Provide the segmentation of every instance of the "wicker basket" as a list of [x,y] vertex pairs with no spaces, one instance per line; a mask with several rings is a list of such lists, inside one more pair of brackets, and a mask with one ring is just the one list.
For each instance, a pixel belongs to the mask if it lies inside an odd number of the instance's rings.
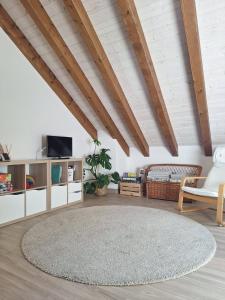
[[[180,188],[180,182],[160,181],[152,181],[154,180],[148,181],[147,179],[146,184],[146,192],[147,198],[152,199],[158,199],[167,200],[178,201],[179,194]],[[202,169],[202,167],[197,165],[189,165],[167,164],[156,164],[158,165],[153,165],[149,166],[146,170],[146,178],[149,171],[153,170],[162,170],[174,172],[181,172],[185,174],[187,175],[185,176],[200,176]],[[193,183],[186,184],[189,186],[196,187],[198,181],[194,181]]]

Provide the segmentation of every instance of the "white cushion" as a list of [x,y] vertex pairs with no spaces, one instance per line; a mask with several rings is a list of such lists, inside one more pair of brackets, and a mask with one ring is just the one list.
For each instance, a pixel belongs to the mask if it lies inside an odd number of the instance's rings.
[[196,188],[185,186],[181,189],[185,192],[196,195],[209,197],[213,197],[217,198],[218,196],[218,192],[210,191],[204,188]]
[[204,189],[209,190],[214,192],[218,192],[219,185],[225,182],[225,164],[214,164],[214,165],[210,171],[203,187]]
[[225,164],[225,147],[217,147],[215,150],[213,157],[213,160],[214,164]]

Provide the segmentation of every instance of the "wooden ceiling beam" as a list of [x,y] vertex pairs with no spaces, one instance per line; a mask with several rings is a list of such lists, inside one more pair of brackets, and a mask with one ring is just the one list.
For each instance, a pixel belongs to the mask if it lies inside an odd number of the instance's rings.
[[110,134],[112,138],[116,138],[118,142],[126,154],[129,155],[129,147],[122,135],[104,106],[99,98],[97,94],[82,70],[68,47],[65,42],[43,7],[39,0],[32,1],[28,0],[21,0],[21,2],[40,30],[52,48],[71,76],[74,81],[85,97],[94,111]]
[[103,78],[108,89],[111,93],[113,99],[117,105],[118,109],[122,116],[125,126],[126,124],[130,133],[133,137],[144,156],[149,156],[149,147],[147,142],[132,111],[124,93],[115,74],[106,54],[90,20],[85,9],[80,0],[64,0],[65,5],[71,16],[75,27],[79,28],[82,37],[86,43],[89,50]]
[[167,110],[163,97],[156,73],[154,68],[153,63],[147,43],[144,34],[137,11],[133,0],[118,0],[117,3],[122,16],[123,21],[130,40],[133,46],[134,52],[135,54],[144,78],[149,95],[150,95],[149,100],[153,108],[156,115],[156,119],[158,122],[159,129],[160,129],[165,142],[173,156],[178,156],[178,147],[174,132],[171,123]]
[[207,102],[206,94],[204,77],[202,61],[200,44],[198,26],[196,9],[194,0],[180,0],[183,21],[186,39],[189,57],[192,75],[194,87],[195,97],[198,115],[200,128],[201,138],[204,150],[206,156],[212,156],[212,144],[211,137],[209,120]]
[[5,10],[0,3],[0,25],[9,37],[28,60],[56,94],[68,109],[80,123],[90,135],[93,139],[97,139],[97,131],[93,125],[85,115],[78,105],[74,101],[73,99],[46,64],[29,42],[18,27]]

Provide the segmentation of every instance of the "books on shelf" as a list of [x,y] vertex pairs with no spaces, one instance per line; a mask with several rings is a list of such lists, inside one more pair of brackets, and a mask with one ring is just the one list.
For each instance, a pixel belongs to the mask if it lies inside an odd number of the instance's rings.
[[123,173],[123,175],[121,181],[124,182],[137,183],[141,183],[141,177],[137,177],[137,174],[135,173],[130,172],[127,172]]

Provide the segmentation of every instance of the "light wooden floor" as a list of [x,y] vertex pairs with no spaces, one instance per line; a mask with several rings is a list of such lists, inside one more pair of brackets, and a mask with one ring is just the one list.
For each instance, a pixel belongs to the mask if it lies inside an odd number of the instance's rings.
[[[212,261],[198,271],[179,279],[171,280],[165,282],[149,285],[125,287],[104,287],[90,286],[67,281],[59,278],[55,278],[35,268],[24,259],[20,249],[20,242],[23,235],[32,225],[48,217],[48,215],[44,215],[0,229],[0,300],[35,300],[43,299],[66,300],[113,299],[117,300],[124,299],[128,300],[139,299],[185,300],[188,299],[196,300],[200,299],[205,300],[225,300],[225,228],[219,228],[214,224],[215,212],[210,210],[196,213],[190,213],[189,216],[195,220],[205,225],[212,232],[216,239],[218,247],[216,254]],[[72,207],[55,211],[49,215],[56,214],[69,209],[76,209],[83,206],[102,205],[138,205],[165,209],[175,212],[175,203],[171,202],[156,200],[148,200],[144,198],[133,198],[114,194],[110,194],[107,198],[100,198],[90,197],[83,203],[78,204]]]

